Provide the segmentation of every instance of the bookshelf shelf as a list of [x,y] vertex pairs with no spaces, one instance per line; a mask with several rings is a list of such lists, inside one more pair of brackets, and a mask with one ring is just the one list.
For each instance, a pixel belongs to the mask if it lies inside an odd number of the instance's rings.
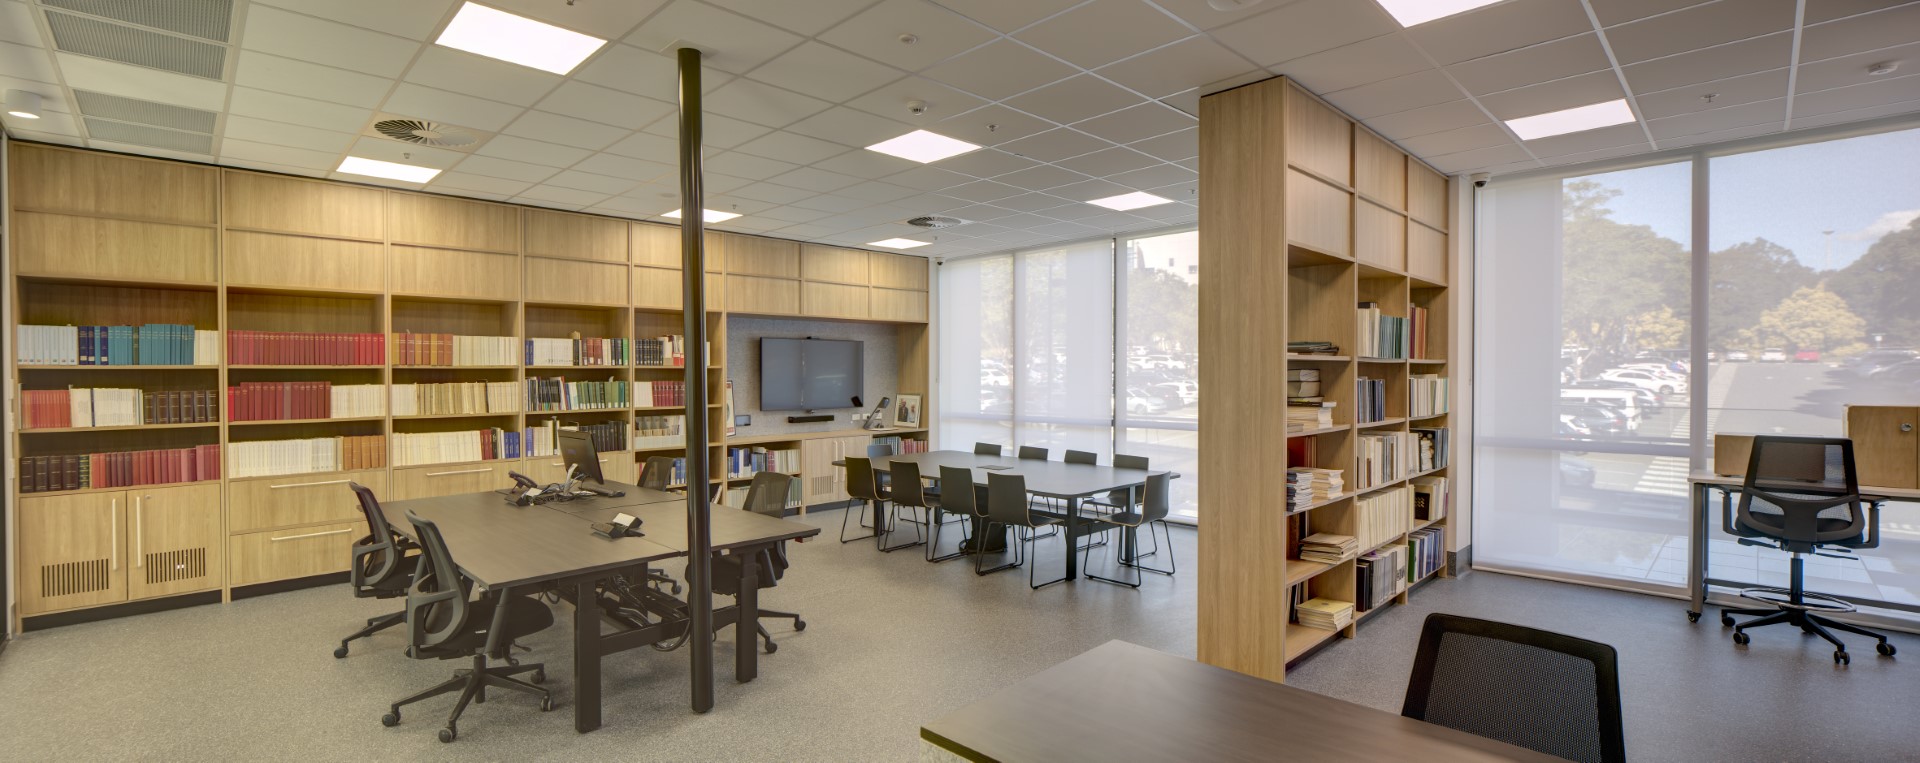
[[1443,465],[1434,469],[1415,473],[1408,475],[1406,479],[1409,481],[1413,479],[1432,475],[1436,474],[1449,468]]
[[382,416],[368,416],[363,417],[321,418],[303,419],[227,421],[228,426],[234,427],[288,425],[323,424],[383,421],[388,417]]
[[444,371],[499,370],[517,370],[523,367],[518,365],[449,365],[445,366],[437,365],[393,365],[392,368],[397,371],[431,371],[435,370]]
[[1421,521],[1414,525],[1409,532],[1416,532],[1433,526],[1445,520],[1445,516],[1436,519]]
[[1344,501],[1355,496],[1356,492],[1350,491],[1335,495],[1323,500],[1310,503],[1304,506],[1296,508],[1291,508],[1286,512],[1290,515],[1303,513]]
[[1406,364],[1408,359],[1397,358],[1363,357],[1357,358],[1358,362],[1365,364]]
[[1289,353],[1286,357],[1289,362],[1348,362],[1352,360],[1352,356],[1342,355],[1300,354]]
[[218,371],[220,366],[206,365],[27,365],[23,364],[16,367],[22,371],[135,371],[180,370]]
[[1338,635],[1339,631],[1313,628],[1295,623],[1288,623],[1285,632],[1285,661],[1290,663],[1305,655],[1309,651],[1325,643]]
[[1415,359],[1409,359],[1407,362],[1414,365],[1445,365],[1448,361],[1444,359],[1418,358]]
[[1290,438],[1299,437],[1307,437],[1349,431],[1352,427],[1350,425],[1341,424],[1328,427],[1308,430],[1288,432],[1286,436]]
[[1384,602],[1377,603],[1369,609],[1364,611],[1356,611],[1353,622],[1357,625],[1359,623],[1375,614],[1387,609],[1396,603],[1397,598],[1391,598]]
[[106,493],[142,490],[150,490],[171,487],[197,485],[212,485],[219,484],[221,480],[201,480],[197,481],[152,484],[73,490],[30,492],[21,492],[21,498],[36,498]]
[[1326,571],[1334,569],[1338,565],[1304,560],[1296,558],[1288,558],[1287,563],[1286,585],[1293,586],[1306,581]]
[[1440,413],[1423,416],[1408,417],[1405,421],[1414,422],[1419,422],[1448,417],[1449,412],[1442,412]]
[[219,426],[219,422],[197,422],[195,423],[148,424],[119,426],[71,427],[21,429],[20,433],[24,435],[59,433],[151,430],[174,429],[187,429]]
[[250,370],[380,370],[384,367],[380,365],[348,364],[331,365],[327,364],[281,364],[277,365],[261,364],[235,364],[228,367],[230,371],[237,370],[243,371]]
[[1390,426],[1405,423],[1409,419],[1397,417],[1391,417],[1376,421],[1359,423],[1355,425],[1355,429],[1366,429]]
[[524,367],[529,370],[605,370],[620,371],[629,367],[618,365],[533,365]]
[[396,421],[419,420],[476,418],[507,417],[519,416],[522,412],[487,412],[483,413],[420,414],[396,416],[390,417]]

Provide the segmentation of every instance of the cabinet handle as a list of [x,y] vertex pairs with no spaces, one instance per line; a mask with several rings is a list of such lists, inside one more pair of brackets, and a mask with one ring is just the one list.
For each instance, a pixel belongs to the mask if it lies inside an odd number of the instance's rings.
[[152,498],[149,494],[135,499],[135,507],[134,516],[136,523],[134,531],[135,553],[134,552],[135,567],[144,567],[143,553],[144,501]]
[[117,561],[119,556],[118,541],[117,496],[110,499],[110,529],[111,535],[110,539],[111,549],[109,556],[110,562],[110,570],[117,570]]
[[352,481],[348,479],[335,480],[314,482],[285,484],[269,485],[270,489],[279,489],[303,487],[342,484]]
[[348,528],[290,536],[276,537],[270,538],[270,542],[278,542],[351,533],[352,529]]
[[424,476],[432,477],[479,473],[489,473],[494,470],[491,468],[480,468],[476,469],[458,470],[452,471],[428,473]]

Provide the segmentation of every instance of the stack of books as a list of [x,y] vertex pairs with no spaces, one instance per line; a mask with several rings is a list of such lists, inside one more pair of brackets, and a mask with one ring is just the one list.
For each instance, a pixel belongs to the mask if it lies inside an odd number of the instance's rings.
[[1356,562],[1356,611],[1364,612],[1387,603],[1395,596],[1405,590],[1408,579],[1407,561],[1408,557],[1408,546],[1395,544],[1361,555]]
[[324,381],[308,382],[244,382],[227,389],[227,400],[231,421],[255,421],[317,419],[332,418],[332,383]]
[[228,332],[228,354],[231,365],[315,365],[338,366],[379,366],[384,363],[385,351],[384,335],[376,333],[308,333],[235,330]]
[[762,471],[769,471],[792,474],[799,471],[801,467],[799,449],[770,449],[763,447],[728,448],[728,477],[733,478],[749,478]]
[[17,334],[17,360],[22,365],[217,365],[219,361],[219,332],[203,330],[184,324],[146,324],[139,326],[51,326],[20,325]]
[[588,425],[576,424],[563,425],[554,417],[542,422],[530,422],[526,430],[527,456],[550,456],[559,454],[557,433],[561,431],[574,431],[587,433],[597,453],[625,452],[627,448],[627,427],[625,421],[611,421]]
[[1358,311],[1358,354],[1362,357],[1388,359],[1404,359],[1410,357],[1411,341],[1407,318],[1385,315],[1377,302],[1361,302]]
[[529,366],[588,366],[627,365],[630,359],[628,340],[619,338],[532,338],[525,341],[525,364]]
[[1299,623],[1304,626],[1324,630],[1339,630],[1351,624],[1354,611],[1354,603],[1321,598],[1314,598],[1296,605],[1296,616]]
[[1435,416],[1449,412],[1449,384],[1447,378],[1436,374],[1415,374],[1409,378],[1409,416],[1416,417]]
[[1408,487],[1402,486],[1356,499],[1353,513],[1355,534],[1360,548],[1373,549],[1398,538],[1410,529],[1412,510],[1412,493]]
[[392,444],[393,466],[422,465],[503,459],[513,459],[521,457],[522,432],[495,428],[474,431],[418,433],[394,433]]
[[1360,435],[1356,441],[1356,487],[1362,489],[1393,482],[1408,476],[1415,461],[1416,436],[1407,432],[1368,432]]
[[1287,432],[1292,433],[1330,428],[1334,425],[1332,412],[1336,402],[1297,402],[1289,401],[1286,414]]
[[231,478],[239,478],[261,476],[346,471],[386,467],[386,439],[380,435],[368,435],[230,443]]
[[1344,489],[1344,479],[1342,470],[1311,467],[1293,467],[1288,470],[1287,490],[1289,507],[1295,509],[1330,500],[1342,493]]
[[633,406],[628,394],[628,383],[613,379],[605,381],[571,381],[557,378],[530,378],[525,381],[528,411],[563,411],[601,409],[623,409]]
[[1450,441],[1449,430],[1445,428],[1413,428],[1409,432],[1416,441],[1415,451],[1416,459],[1413,471],[1420,472],[1432,471],[1449,465],[1450,451]]
[[21,397],[22,429],[115,427],[152,424],[203,423],[219,421],[218,393],[213,390],[172,390],[149,392],[137,389],[91,388],[71,388],[56,390],[22,390]]
[[1314,533],[1301,540],[1300,560],[1331,564],[1337,564],[1355,556],[1360,549],[1359,540],[1353,536],[1324,533]]
[[684,336],[680,335],[635,339],[635,365],[645,367],[677,367],[684,366],[686,362],[686,344]]
[[1316,369],[1288,369],[1287,374],[1287,395],[1289,402],[1321,402],[1320,372]]
[[337,385],[331,387],[330,418],[356,418],[381,416],[385,414],[385,400],[388,394],[385,385],[375,384],[371,385]]
[[516,364],[514,348],[516,337],[466,336],[443,333],[397,333],[394,337],[395,366],[425,366],[448,367],[473,366],[507,366]]
[[639,381],[633,383],[633,398],[639,405],[653,407],[685,406],[685,381]]
[[645,415],[634,418],[634,448],[660,448],[683,447],[685,443],[685,415]]
[[1358,423],[1368,423],[1385,420],[1386,416],[1385,411],[1385,380],[1365,377],[1360,377],[1357,384],[1356,415]]
[[1293,354],[1304,354],[1337,355],[1340,349],[1330,341],[1294,341],[1288,343],[1288,353]]
[[507,381],[503,382],[460,382],[425,384],[391,384],[393,416],[434,415],[456,415],[519,412],[522,396],[521,382]]
[[1411,481],[1413,492],[1413,520],[1420,522],[1436,521],[1447,516],[1450,499],[1448,489],[1448,477],[1428,476],[1415,478]]
[[1445,532],[1443,527],[1435,526],[1410,533],[1408,546],[1410,559],[1407,574],[1407,583],[1417,582],[1429,576],[1445,564]]

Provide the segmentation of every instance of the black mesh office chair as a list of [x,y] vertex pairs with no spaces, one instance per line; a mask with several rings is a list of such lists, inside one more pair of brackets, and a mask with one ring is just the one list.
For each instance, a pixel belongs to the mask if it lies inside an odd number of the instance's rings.
[[[350,584],[356,598],[386,599],[404,597],[411,584],[418,550],[418,546],[392,531],[376,498],[370,489],[350,481],[349,486],[356,496],[360,510],[368,523],[370,533],[355,543],[351,550]],[[336,658],[348,657],[350,642],[405,622],[406,612],[403,610],[367,620],[364,627],[342,640],[333,653]]]
[[[1170,512],[1169,492],[1172,475],[1165,472],[1148,476],[1143,489],[1143,501],[1136,507],[1131,507],[1108,514],[1090,517],[1089,531],[1102,533],[1114,529],[1121,529],[1124,535],[1121,564],[1134,570],[1133,581],[1104,578],[1091,572],[1092,545],[1086,546],[1088,577],[1098,580],[1138,588],[1143,581],[1143,570],[1171,576],[1175,571],[1170,532],[1164,520]],[[1168,568],[1162,569],[1148,567],[1140,563],[1137,551],[1137,529],[1143,525],[1147,527],[1151,536],[1156,525],[1168,534]]]
[[[756,473],[749,487],[743,510],[776,518],[784,517],[793,478],[784,474],[763,471]],[[784,541],[758,552],[756,563],[759,570],[756,587],[762,590],[776,587],[790,565],[785,545]],[[738,597],[742,559],[734,554],[716,554],[712,556],[711,569],[712,590],[717,594]],[[761,620],[768,618],[792,619],[795,631],[804,631],[808,625],[797,613],[760,608],[758,612]],[[764,651],[770,655],[777,650],[777,645],[763,624],[755,623],[758,634],[764,641]]]
[[[1851,441],[1843,438],[1755,436],[1745,477],[1739,489],[1722,489],[1724,529],[1741,544],[1782,550],[1791,553],[1789,588],[1748,588],[1740,596],[1772,606],[1764,608],[1723,608],[1721,618],[1723,626],[1734,628],[1733,639],[1736,646],[1751,643],[1747,629],[1782,623],[1792,624],[1835,645],[1835,663],[1851,663],[1844,644],[1828,628],[1875,638],[1878,654],[1893,657],[1896,648],[1880,633],[1818,615],[1854,611],[1850,602],[1804,590],[1804,556],[1808,554],[1845,559],[1856,559],[1847,550],[1878,547],[1879,506],[1887,499],[1859,494]],[[1734,616],[1756,616],[1745,622],[1736,622]],[[1740,498],[1735,506],[1731,495],[1737,491]]]
[[667,491],[671,484],[674,459],[666,456],[654,456],[646,458],[640,476],[640,487],[660,491]]
[[[472,668],[457,671],[450,680],[394,703],[381,720],[384,726],[396,726],[401,720],[400,707],[459,689],[461,694],[438,738],[447,743],[457,739],[457,722],[471,700],[485,701],[485,690],[491,686],[540,696],[540,710],[549,711],[554,707],[549,691],[537,685],[546,678],[541,664],[516,664],[509,655],[507,667],[488,667],[488,655],[508,655],[516,640],[551,626],[555,620],[548,606],[536,598],[498,590],[479,600],[470,600],[473,583],[460,575],[436,524],[409,511],[407,515],[422,548],[421,560],[407,598],[408,656],[417,659],[472,659]],[[531,683],[512,677],[531,672]]]
[[[1015,529],[1016,536],[1014,549],[1016,560],[1013,566],[1021,566],[1027,558],[1022,552],[1024,546],[1028,555],[1033,553],[1031,547],[1036,539],[1033,531],[1036,527],[1057,525],[1060,519],[1031,511],[1024,475],[995,472],[988,475],[988,529],[997,524]],[[1042,583],[1036,581],[1034,571],[1037,564],[1029,566],[1030,588],[1036,589],[1064,581],[1065,576]],[[1066,553],[1074,552],[1070,547]]]
[[1611,645],[1511,624],[1436,613],[1426,618],[1401,715],[1583,763],[1621,763],[1626,760],[1616,653]]
[[1003,446],[994,443],[976,442],[973,448],[973,454],[978,455],[1003,456],[1004,452]]

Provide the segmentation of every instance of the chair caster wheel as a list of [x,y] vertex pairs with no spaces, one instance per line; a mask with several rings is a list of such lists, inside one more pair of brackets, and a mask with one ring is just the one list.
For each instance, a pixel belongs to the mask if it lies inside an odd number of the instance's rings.
[[401,721],[400,716],[397,710],[382,715],[381,720],[382,725],[386,727],[394,727]]
[[1835,650],[1834,657],[1835,664],[1845,665],[1850,664],[1850,656],[1843,650]]
[[530,682],[536,684],[544,683],[546,676],[543,669],[539,669],[534,671],[530,677]]
[[543,712],[549,712],[553,710],[554,706],[553,699],[549,696],[543,698],[540,705],[540,710]]
[[678,595],[682,593],[683,589],[682,585],[678,583],[674,583],[671,587],[672,594]]
[[806,630],[807,626],[806,621],[796,618],[794,626],[795,631],[797,632]]
[[333,656],[337,659],[339,659],[347,657],[349,653],[349,647],[343,644],[335,649],[333,652]]
[[457,739],[457,731],[454,726],[450,725],[438,731],[438,739],[443,743],[450,743]]
[[1732,639],[1735,644],[1744,646],[1750,643],[1750,636],[1743,632],[1734,632]]
[[1876,650],[1880,655],[1887,656],[1894,656],[1897,650],[1891,643],[1885,642],[1881,642],[1876,645]]
[[1730,615],[1723,614],[1720,619],[1720,621],[1723,627],[1734,627],[1736,623],[1735,619]]
[[771,641],[767,641],[764,650],[765,654],[772,654],[776,652],[778,647],[776,643]]
[[1701,616],[1701,612],[1688,611],[1687,616],[1689,622],[1698,622]]

